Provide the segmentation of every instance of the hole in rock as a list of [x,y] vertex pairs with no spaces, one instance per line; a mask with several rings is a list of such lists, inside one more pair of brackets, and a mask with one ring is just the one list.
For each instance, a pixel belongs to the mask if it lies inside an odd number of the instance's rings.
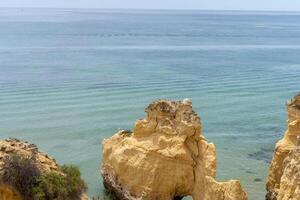
[[181,197],[183,196],[181,196],[174,197],[174,200],[193,200],[192,196],[187,196]]

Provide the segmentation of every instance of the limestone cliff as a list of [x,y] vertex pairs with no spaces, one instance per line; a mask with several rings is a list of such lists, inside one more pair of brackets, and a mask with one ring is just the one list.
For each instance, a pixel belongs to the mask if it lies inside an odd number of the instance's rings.
[[292,150],[284,161],[283,166],[283,171],[282,176],[280,182],[280,187],[278,191],[277,200],[299,200],[300,198],[300,148],[296,146],[296,148]]
[[3,170],[4,163],[4,159],[6,156],[15,155],[19,155],[25,157],[30,157],[34,156],[38,159],[36,159],[36,164],[39,169],[43,172],[48,172],[52,170],[58,171],[58,165],[55,160],[46,154],[42,152],[39,151],[36,145],[28,143],[29,142],[23,142],[19,140],[15,139],[8,139],[6,140],[0,140],[0,177]]
[[[65,175],[60,171],[60,168],[56,161],[45,153],[39,151],[36,145],[25,142],[15,139],[8,139],[6,140],[0,140],[0,200],[22,200],[23,198],[18,192],[19,188],[13,188],[9,185],[5,184],[2,179],[7,172],[6,169],[7,167],[5,163],[8,157],[15,156],[19,156],[22,158],[30,158],[34,157],[34,164],[42,175],[51,172],[56,172],[59,174]],[[88,200],[88,198],[85,194],[81,194],[80,200]]]
[[270,168],[266,187],[267,191],[266,200],[300,200],[299,186],[300,180],[299,174],[296,169],[300,171],[299,158],[299,150],[295,150],[299,146],[300,128],[300,93],[296,97],[287,103],[288,117],[288,127],[285,133],[283,138],[275,145],[275,150]]
[[220,183],[215,180],[216,172],[216,154],[214,144],[208,143],[201,133],[201,128],[200,119],[193,109],[191,101],[187,100],[177,102],[165,100],[156,101],[150,104],[146,109],[147,117],[136,122],[133,132],[121,130],[109,139],[103,140],[102,151],[102,164],[101,171],[105,188],[119,199],[129,200],[134,199],[163,200],[180,199],[185,196],[190,195],[196,200],[246,200],[247,197],[241,186],[240,182],[233,180],[228,182]]

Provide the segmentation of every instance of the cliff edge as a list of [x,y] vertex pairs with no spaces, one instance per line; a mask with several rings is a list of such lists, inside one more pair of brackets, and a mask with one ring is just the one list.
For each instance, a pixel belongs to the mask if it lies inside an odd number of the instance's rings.
[[274,153],[272,161],[270,167],[266,187],[267,191],[266,200],[300,200],[300,190],[299,186],[300,180],[300,152],[299,148],[300,130],[300,93],[287,103],[288,119],[287,121],[288,125],[287,131],[285,133],[283,139],[277,142]]
[[146,108],[147,117],[136,122],[133,132],[121,130],[110,138],[103,140],[102,151],[102,162],[101,171],[105,188],[120,200],[146,199],[151,200],[165,200],[180,199],[188,195],[192,196],[194,200],[247,200],[246,194],[243,190],[239,181],[235,180],[231,180],[227,182],[218,182],[215,180],[216,174],[216,153],[214,144],[207,142],[205,138],[201,133],[201,126],[199,117],[192,108],[192,102],[187,99],[178,102],[166,100],[159,100],[152,103]]
[[36,145],[25,142],[15,139],[8,139],[6,140],[0,140],[0,200],[29,200],[33,199],[38,200],[51,200],[49,199],[66,200],[88,200],[85,190],[86,188],[84,183],[81,179],[79,170],[73,166],[59,166],[53,158],[44,153],[39,151]]

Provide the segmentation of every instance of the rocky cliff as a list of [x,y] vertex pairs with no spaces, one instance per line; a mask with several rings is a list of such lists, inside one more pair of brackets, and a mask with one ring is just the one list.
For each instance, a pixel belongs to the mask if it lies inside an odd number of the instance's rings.
[[[58,166],[55,161],[55,160],[51,158],[45,154],[38,151],[38,149],[35,145],[27,143],[28,142],[22,142],[19,140],[13,139],[10,139],[6,140],[0,141],[0,177],[4,176],[5,170],[5,158],[6,158],[12,155],[19,155],[23,157],[32,157],[34,154],[37,158],[36,166],[42,171],[45,172],[52,170],[58,171]],[[20,200],[22,199],[20,195],[17,193],[18,189],[16,188],[12,188],[12,187],[0,182],[0,200]]]
[[195,200],[246,200],[247,196],[243,190],[239,181],[233,180],[226,182],[218,182],[215,180],[216,174],[216,153],[214,144],[208,142],[201,133],[200,117],[193,111],[191,101],[187,100],[177,102],[165,100],[156,101],[150,104],[146,109],[147,117],[136,122],[133,132],[122,130],[110,138],[103,140],[102,151],[102,164],[101,171],[103,178],[105,188],[119,199],[124,200],[140,199],[155,200],[165,200],[180,199],[185,196],[190,195]]
[[267,191],[266,200],[300,200],[300,191],[299,187],[300,179],[300,155],[299,151],[300,127],[300,93],[297,96],[287,103],[288,117],[288,127],[285,133],[283,138],[275,145],[275,150],[270,168],[266,187]]
[[[20,177],[21,181],[32,184],[25,179],[31,179],[30,175],[35,173],[33,172],[37,172],[42,175],[51,173],[55,173],[63,176],[67,176],[60,169],[60,167],[55,160],[46,154],[39,151],[36,145],[25,142],[15,139],[10,139],[6,140],[0,140],[0,200],[19,200],[26,199],[20,193],[20,188],[14,187],[6,182],[12,183],[13,182],[19,183],[20,187],[24,190],[24,188],[29,187],[29,185],[20,184],[20,180],[16,180],[16,179]],[[12,160],[13,157],[18,157],[18,161],[23,160],[20,166],[13,165],[7,163],[7,161]],[[25,176],[19,176],[16,174],[8,174],[13,169],[10,169],[15,167],[16,172]],[[88,198],[83,192],[78,199],[83,200],[88,200]],[[30,159],[34,157],[33,166],[29,165],[26,159]],[[46,197],[41,197],[40,199],[49,199]],[[22,165],[25,163],[27,165]],[[48,189],[50,190],[54,188]]]

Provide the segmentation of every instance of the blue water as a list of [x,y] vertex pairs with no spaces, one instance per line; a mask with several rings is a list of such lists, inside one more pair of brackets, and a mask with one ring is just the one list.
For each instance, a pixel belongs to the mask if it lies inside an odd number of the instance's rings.
[[112,135],[119,128],[131,129],[136,119],[144,117],[144,108],[152,101],[159,98],[177,99],[190,98],[196,110],[201,116],[203,127],[203,133],[208,139],[216,144],[218,160],[218,180],[240,179],[251,200],[264,200],[266,174],[275,141],[282,137],[286,124],[285,102],[300,90],[300,13],[258,12],[188,11],[163,11],[44,9],[0,9],[0,138],[16,137],[35,143],[44,151],[55,157],[61,164],[70,163],[80,166],[84,178],[88,184],[90,196],[103,195],[103,188],[99,174],[99,166],[101,159],[101,140]]

